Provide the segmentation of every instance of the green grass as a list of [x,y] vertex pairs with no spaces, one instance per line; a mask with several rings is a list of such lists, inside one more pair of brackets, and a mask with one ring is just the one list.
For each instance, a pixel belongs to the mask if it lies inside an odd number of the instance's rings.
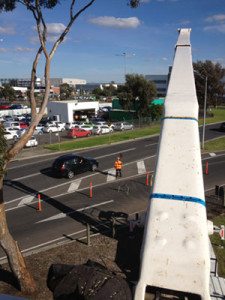
[[[219,233],[214,233],[210,238],[215,254],[217,258],[218,264],[218,275],[225,278],[225,241],[220,239]],[[225,216],[219,216],[213,219],[213,224],[217,226],[224,225],[225,225]]]
[[[225,109],[213,109],[211,110],[214,116],[211,118],[206,118],[206,124],[209,124],[218,122],[222,122],[224,121],[225,123]],[[199,125],[202,125],[203,123],[203,119],[200,119],[199,121]]]
[[217,151],[221,151],[225,150],[225,137],[221,138],[219,138],[215,140],[207,142],[204,145],[204,150],[201,151],[203,152],[208,152]]
[[[137,139],[135,138],[143,137],[160,133],[160,126],[154,126],[143,129],[139,129],[130,131],[115,133],[107,135],[101,136],[95,136],[83,139],[78,139],[66,142],[61,143],[60,146],[60,150],[62,151],[78,149],[89,147],[104,145],[110,144],[118,142],[125,141],[132,139]],[[43,147],[49,149],[54,150],[59,150],[59,144],[53,144],[48,146]]]

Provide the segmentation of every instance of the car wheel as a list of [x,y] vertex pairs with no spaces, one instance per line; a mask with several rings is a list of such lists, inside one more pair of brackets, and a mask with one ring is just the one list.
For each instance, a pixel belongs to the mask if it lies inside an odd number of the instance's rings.
[[38,134],[39,136],[42,135],[42,132],[39,132]]
[[61,131],[62,132],[66,129],[62,128]]
[[73,139],[76,139],[78,137],[75,135],[74,134]]
[[95,165],[94,163],[91,168],[92,171],[96,171],[97,167],[96,163]]
[[73,171],[69,171],[67,175],[69,179],[72,179],[74,176],[74,172]]
[[49,133],[52,133],[52,130],[49,130]]
[[91,135],[88,133],[87,136],[88,137]]
[[13,137],[14,141],[16,140],[17,136],[15,136]]

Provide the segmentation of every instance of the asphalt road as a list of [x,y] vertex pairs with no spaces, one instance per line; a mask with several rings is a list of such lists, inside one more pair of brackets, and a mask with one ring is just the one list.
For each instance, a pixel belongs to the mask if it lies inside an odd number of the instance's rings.
[[[19,244],[23,252],[28,253],[59,243],[63,243],[71,239],[85,235],[87,222],[95,233],[107,227],[113,212],[120,212],[122,217],[146,210],[151,187],[146,185],[146,172],[153,173],[155,162],[158,140],[157,136],[117,144],[75,152],[84,156],[97,158],[99,162],[99,171],[82,173],[71,180],[66,179],[54,178],[51,173],[51,165],[58,154],[18,161],[13,162],[9,164],[8,173],[4,183],[4,195],[7,220],[10,231]],[[225,154],[203,154],[203,174],[206,160],[209,164],[209,174],[204,176],[205,190],[215,189],[215,185],[225,185],[224,171],[225,163]],[[113,164],[118,154],[122,154],[123,168],[123,178],[115,180]],[[207,126],[206,139],[211,139],[222,133],[214,130],[218,125]],[[37,194],[41,195],[41,211],[39,211]],[[90,198],[90,182],[92,182],[93,190],[93,196]],[[0,252],[0,261],[3,261],[4,254]]]

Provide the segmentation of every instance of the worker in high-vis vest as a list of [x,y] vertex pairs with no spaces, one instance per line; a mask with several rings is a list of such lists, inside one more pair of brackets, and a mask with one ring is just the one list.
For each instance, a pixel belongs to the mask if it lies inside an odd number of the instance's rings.
[[116,160],[114,166],[116,170],[116,179],[118,176],[122,177],[122,160],[121,162],[120,157],[117,157],[117,162]]

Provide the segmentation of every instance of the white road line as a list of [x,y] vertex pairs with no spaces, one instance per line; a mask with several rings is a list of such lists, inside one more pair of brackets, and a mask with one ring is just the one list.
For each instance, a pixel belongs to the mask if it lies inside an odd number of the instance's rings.
[[152,144],[148,144],[144,146],[146,147],[150,147],[151,146],[158,145],[158,143],[154,143]]
[[210,153],[208,154],[212,157],[215,157],[216,155],[216,153]]
[[105,155],[97,157],[95,158],[97,159],[104,158],[110,156],[114,156],[114,155],[118,156],[118,153],[126,153],[127,152],[136,150],[136,148],[130,148],[130,149],[119,151]]
[[28,204],[32,202],[35,196],[36,195],[31,195],[29,196],[24,198],[19,202],[17,206],[20,206]]
[[146,173],[146,170],[145,165],[143,159],[142,161],[138,161],[137,164],[138,174],[142,174]]
[[58,219],[64,218],[76,212],[80,212],[88,209],[96,207],[107,204],[114,202],[114,200],[108,200],[110,201],[103,202],[93,205],[86,207],[71,211],[67,213],[60,213],[56,215],[50,217],[39,221],[34,224],[37,224],[45,222],[52,221]]
[[116,177],[116,170],[114,169],[110,169],[109,168],[107,177],[106,181],[109,182],[110,182],[116,179],[115,175]]
[[67,192],[70,193],[76,191],[79,187],[82,180],[83,179],[78,179],[80,180],[77,180],[71,183]]

